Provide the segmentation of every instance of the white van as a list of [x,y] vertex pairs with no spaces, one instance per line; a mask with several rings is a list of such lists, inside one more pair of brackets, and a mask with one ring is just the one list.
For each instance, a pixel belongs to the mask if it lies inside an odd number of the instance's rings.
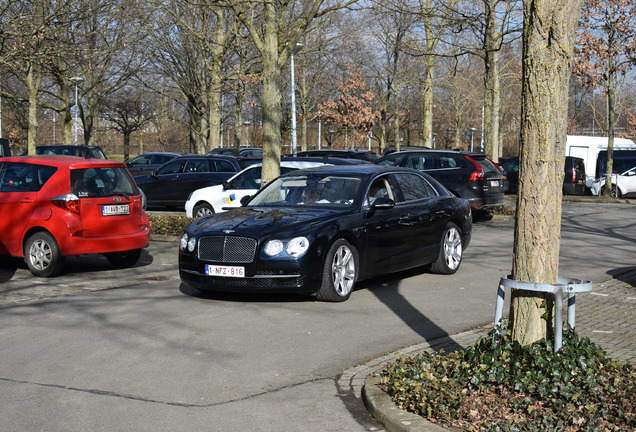
[[[575,135],[568,135],[566,145],[566,156],[572,156],[584,159],[586,174],[586,186],[590,188],[595,178],[596,161],[598,154],[601,150],[607,150],[608,137],[585,136]],[[614,150],[636,150],[636,144],[631,139],[619,138],[614,138]]]

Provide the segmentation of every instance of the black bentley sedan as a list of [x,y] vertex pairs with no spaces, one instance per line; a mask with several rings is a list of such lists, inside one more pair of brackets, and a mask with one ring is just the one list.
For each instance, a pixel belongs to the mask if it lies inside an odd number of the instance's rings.
[[199,219],[190,225],[181,239],[179,250],[179,268],[181,281],[200,290],[309,293],[324,301],[343,301],[348,299],[356,281],[426,265],[435,273],[454,274],[460,266],[463,252],[470,242],[472,227],[471,210],[466,200],[456,197],[431,177],[416,170],[363,164],[350,166],[328,166],[295,171],[281,176],[264,187],[242,207]]

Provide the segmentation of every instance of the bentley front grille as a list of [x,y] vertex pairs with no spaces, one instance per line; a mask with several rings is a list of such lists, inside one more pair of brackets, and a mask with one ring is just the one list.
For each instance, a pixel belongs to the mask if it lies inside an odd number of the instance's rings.
[[211,261],[225,263],[249,263],[254,261],[257,244],[256,240],[251,238],[226,236],[219,236],[217,237],[204,237],[199,240],[198,258],[205,261]]

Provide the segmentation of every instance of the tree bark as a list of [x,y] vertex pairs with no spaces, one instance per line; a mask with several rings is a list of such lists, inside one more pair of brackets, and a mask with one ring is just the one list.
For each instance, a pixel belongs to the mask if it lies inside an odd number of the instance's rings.
[[[517,210],[512,269],[512,279],[522,281],[552,284],[556,283],[558,277],[562,187],[567,124],[568,91],[575,36],[583,0],[526,0],[524,4],[522,111],[519,190],[517,197]],[[552,313],[549,301],[541,293],[513,290],[511,298],[510,321],[513,339],[525,346],[547,336]]]
[[37,66],[34,62],[30,62],[29,65],[27,75],[28,105],[28,122],[27,151],[28,154],[33,155],[36,153],[38,123],[37,119],[38,95],[40,88],[40,84],[42,79]]
[[265,183],[272,180],[280,175],[280,162],[282,150],[282,139],[280,127],[281,126],[282,110],[281,103],[282,99],[281,88],[281,71],[278,48],[279,43],[278,36],[278,26],[279,22],[275,3],[267,2],[264,6],[265,10],[264,33],[264,42],[261,53],[263,60],[263,91],[262,95],[263,109],[263,156],[262,177]]

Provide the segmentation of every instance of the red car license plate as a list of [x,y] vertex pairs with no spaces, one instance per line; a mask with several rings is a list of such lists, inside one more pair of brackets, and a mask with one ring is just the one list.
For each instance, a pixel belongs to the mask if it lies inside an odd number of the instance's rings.
[[206,265],[205,268],[206,275],[212,276],[229,277],[245,277],[245,268],[238,266],[226,266],[210,265]]
[[102,216],[120,215],[126,215],[130,214],[130,209],[129,204],[120,204],[116,205],[102,205]]

